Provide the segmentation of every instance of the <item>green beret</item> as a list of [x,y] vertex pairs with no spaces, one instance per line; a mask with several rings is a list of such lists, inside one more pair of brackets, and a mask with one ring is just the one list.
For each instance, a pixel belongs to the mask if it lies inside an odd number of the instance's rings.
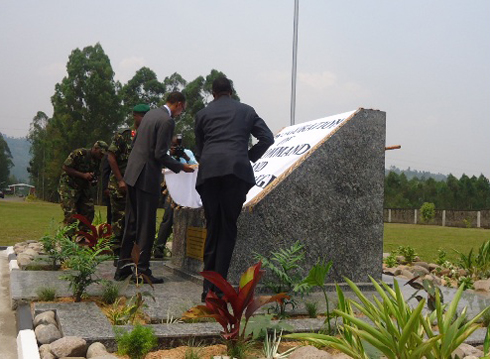
[[98,140],[100,141],[96,141],[93,147],[95,148],[99,148],[104,155],[107,151],[109,147],[107,143],[104,141]]
[[141,112],[145,113],[149,111],[150,110],[150,106],[145,104],[138,104],[133,108],[133,112]]

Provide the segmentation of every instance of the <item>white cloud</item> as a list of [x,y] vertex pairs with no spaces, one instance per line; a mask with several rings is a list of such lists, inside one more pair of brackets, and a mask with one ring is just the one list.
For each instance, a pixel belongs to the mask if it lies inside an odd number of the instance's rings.
[[337,80],[337,76],[333,73],[328,71],[321,72],[298,72],[298,78],[299,82],[308,86],[316,90],[323,90],[336,85]]
[[65,76],[66,74],[66,64],[60,63],[52,63],[50,64],[42,67],[38,69],[38,74],[41,76],[52,77],[61,78]]
[[120,61],[116,70],[115,71],[115,78],[122,82],[126,82],[133,77],[137,70],[144,66],[146,62],[144,58],[140,57],[132,56],[133,57],[126,58]]

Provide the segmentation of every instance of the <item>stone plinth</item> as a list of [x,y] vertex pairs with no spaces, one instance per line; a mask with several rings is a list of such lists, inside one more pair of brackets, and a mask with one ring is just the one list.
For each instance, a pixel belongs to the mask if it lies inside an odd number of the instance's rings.
[[[238,222],[238,237],[229,272],[229,280],[237,283],[242,272],[256,262],[253,257],[254,251],[266,255],[283,248],[288,248],[299,239],[305,246],[307,262],[305,272],[320,258],[334,261],[328,282],[341,282],[345,276],[358,283],[369,282],[368,275],[381,280],[383,241],[383,211],[385,144],[385,113],[380,111],[360,109],[279,177],[243,209]],[[205,227],[203,211],[198,209],[181,208],[174,213],[174,237],[172,265],[186,273],[198,273],[202,268],[202,262],[185,257],[185,234],[188,226]]]

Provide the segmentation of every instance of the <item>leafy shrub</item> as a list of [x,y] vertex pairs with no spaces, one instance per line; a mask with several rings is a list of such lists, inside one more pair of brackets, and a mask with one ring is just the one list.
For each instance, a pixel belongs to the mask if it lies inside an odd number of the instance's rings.
[[272,322],[273,316],[272,314],[264,314],[262,315],[256,315],[250,318],[247,327],[245,331],[245,337],[251,336],[253,340],[260,341],[264,340],[268,332],[275,331],[287,331],[292,332],[294,329],[294,327],[281,320]]
[[120,294],[120,289],[118,285],[111,281],[104,281],[104,287],[102,295],[102,301],[107,304],[112,304],[116,301]]
[[393,252],[391,252],[389,256],[384,259],[384,261],[387,267],[392,268],[397,266],[398,264],[397,258],[397,254],[394,250]]
[[462,220],[464,226],[466,227],[464,228],[472,228],[472,221],[469,219],[465,218],[464,220],[463,218],[463,222]]
[[82,297],[89,285],[100,282],[101,279],[97,279],[93,277],[98,265],[104,261],[113,257],[111,256],[102,254],[110,251],[110,240],[99,240],[93,247],[81,246],[73,242],[66,242],[67,247],[66,251],[68,256],[65,262],[68,268],[73,269],[74,272],[61,276],[61,278],[69,281],[69,286],[72,290],[76,302],[80,302]]
[[422,222],[429,223],[435,218],[435,204],[433,203],[424,202],[420,209],[420,215]]
[[[298,241],[289,248],[270,253],[271,257],[269,258],[257,253],[254,256],[256,260],[261,261],[264,269],[268,269],[272,274],[272,279],[264,282],[264,285],[275,294],[283,293],[292,294],[293,292],[306,293],[308,287],[299,285],[303,279],[301,274],[302,269],[301,264],[305,258],[305,253],[304,246]],[[287,305],[291,305],[294,310],[297,303],[294,299],[287,299],[276,304],[276,312],[281,319],[287,317],[286,310]]]
[[118,346],[118,354],[127,355],[132,359],[143,359],[157,344],[157,339],[152,328],[143,326],[138,324],[134,326],[133,330],[129,332],[124,332],[116,331],[116,339]]
[[114,325],[120,325],[135,324],[138,317],[143,315],[143,310],[146,306],[143,296],[139,291],[133,296],[129,299],[125,300],[124,298],[117,298],[110,309],[107,312],[108,318],[110,322]]
[[38,288],[36,292],[39,300],[42,301],[52,301],[55,299],[56,295],[56,288],[48,287],[41,287],[43,288]]
[[475,288],[474,287],[473,285],[474,283],[473,279],[470,277],[469,277],[462,276],[458,278],[458,287],[461,286],[463,286],[464,290],[471,289]]
[[442,249],[439,249],[438,252],[438,257],[436,260],[436,264],[440,265],[438,266],[443,266],[447,261],[447,252]]
[[316,318],[318,315],[318,303],[316,302],[306,302],[305,305],[305,307],[310,318]]
[[415,258],[417,255],[414,248],[410,246],[399,246],[397,252],[405,258],[405,260],[408,264],[412,264],[414,262]]
[[458,263],[460,267],[466,270],[469,276],[473,276],[477,279],[481,279],[486,278],[490,275],[490,240],[488,240],[479,247],[478,252],[474,255],[473,248],[469,251],[468,256],[456,250],[460,257]]
[[71,242],[69,235],[74,231],[78,224],[74,223],[67,226],[60,227],[55,230],[54,234],[48,234],[40,238],[39,240],[43,246],[43,250],[50,259],[52,268],[54,269],[58,268],[61,263],[66,259],[67,255],[65,248],[67,243]]
[[[380,298],[374,297],[372,302],[367,298],[354,283],[347,279],[346,281],[357,296],[358,300],[346,299],[341,289],[337,285],[337,292],[339,300],[339,309],[334,311],[343,318],[343,326],[340,337],[313,333],[298,333],[287,335],[287,338],[306,340],[319,344],[328,345],[354,358],[363,358],[378,357],[382,355],[388,358],[421,358],[436,359],[450,358],[452,352],[472,334],[480,326],[475,322],[483,315],[482,311],[472,319],[467,321],[465,308],[458,316],[456,310],[463,291],[463,287],[459,288],[449,306],[442,306],[438,292],[436,292],[435,309],[430,315],[424,316],[422,310],[425,304],[425,299],[421,298],[419,304],[413,309],[409,306],[403,297],[397,281],[395,281],[393,290],[385,283],[379,284],[371,278]],[[354,306],[360,311],[372,322],[369,323],[357,317],[352,310]],[[437,324],[438,332],[432,329],[432,322]]]

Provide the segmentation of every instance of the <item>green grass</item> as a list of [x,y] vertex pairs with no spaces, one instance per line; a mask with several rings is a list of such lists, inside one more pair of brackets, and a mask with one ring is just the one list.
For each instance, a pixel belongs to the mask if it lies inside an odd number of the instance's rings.
[[[437,249],[444,249],[447,253],[448,259],[455,260],[458,256],[452,248],[467,254],[471,248],[478,249],[483,242],[490,239],[490,230],[433,226],[429,225],[417,225],[386,223],[384,229],[384,252],[389,252],[401,246],[411,245],[424,261],[434,261],[437,257]],[[62,212],[59,204],[38,201],[34,202],[26,202],[0,201],[0,246],[12,245],[18,242],[30,239],[36,240],[47,233],[51,233],[62,221]],[[105,221],[106,206],[96,206],[96,212],[100,212]],[[157,228],[161,220],[163,210],[159,209],[157,216]]]
[[[60,225],[63,219],[63,214],[59,204],[40,201],[35,201],[31,202],[25,201],[2,201],[0,203],[0,246],[7,246],[27,240],[36,240],[46,234],[51,233]],[[104,221],[106,220],[106,206],[95,206],[96,214],[100,213]],[[157,227],[159,224],[163,214],[163,210],[159,209],[157,216]]]
[[390,252],[396,249],[400,246],[412,246],[423,261],[433,262],[437,259],[438,249],[444,249],[447,253],[447,259],[451,261],[456,260],[459,256],[453,249],[461,252],[467,254],[473,247],[475,252],[485,241],[490,240],[490,230],[486,229],[473,229],[427,225],[385,223],[384,230],[384,252]]

